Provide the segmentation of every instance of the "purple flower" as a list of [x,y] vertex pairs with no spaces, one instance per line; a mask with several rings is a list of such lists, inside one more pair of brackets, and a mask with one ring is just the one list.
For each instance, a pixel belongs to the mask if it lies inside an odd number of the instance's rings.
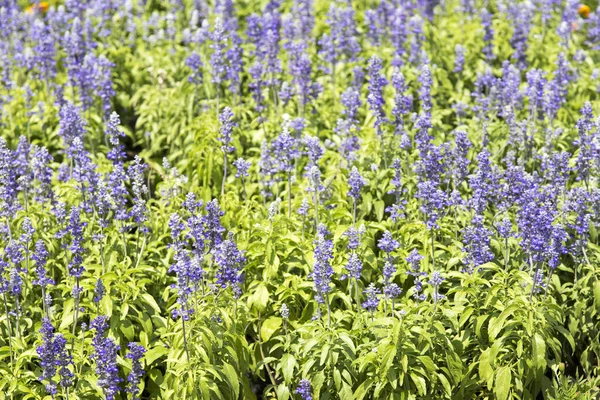
[[199,55],[195,51],[185,60],[185,64],[191,69],[191,73],[187,80],[194,85],[201,85],[203,81],[203,64]]
[[94,289],[94,293],[93,302],[95,303],[99,303],[102,299],[105,293],[105,288],[102,279],[98,278],[96,282]]
[[243,70],[243,50],[241,46],[242,40],[239,36],[236,31],[232,31],[229,36],[229,40],[231,44],[230,48],[226,52],[227,59],[226,76],[230,83],[229,88],[230,92],[234,94],[234,96],[238,95],[240,91],[240,84],[241,74]]
[[501,238],[507,239],[511,236],[512,232],[512,223],[510,219],[506,217],[501,221],[502,222],[496,224],[496,227]]
[[226,55],[227,37],[225,34],[225,29],[223,21],[221,17],[217,17],[214,24],[214,29],[211,36],[212,42],[210,46],[213,51],[210,58],[210,61],[212,69],[212,82],[218,86],[224,81],[227,72],[226,61]]
[[359,198],[361,189],[368,183],[361,175],[356,167],[352,167],[349,177],[348,182],[350,189],[348,192],[348,196],[352,197],[356,203]]
[[406,273],[415,277],[416,278],[427,274],[424,272],[420,271],[420,263],[423,258],[415,248],[409,254],[406,259],[409,264],[411,269],[408,271]]
[[481,265],[493,260],[494,256],[490,248],[490,237],[492,232],[484,226],[484,221],[483,217],[479,215],[475,215],[470,226],[466,227],[463,231],[463,240],[465,256],[462,261],[466,264],[465,272],[472,273]]
[[362,262],[359,257],[356,253],[352,253],[350,256],[345,268],[348,272],[348,276],[355,279],[360,279],[362,269],[363,265]]
[[46,391],[53,396],[57,394],[57,384],[53,381],[58,370],[60,377],[60,386],[67,387],[72,384],[73,373],[69,369],[69,365],[72,365],[72,359],[69,355],[66,349],[66,341],[63,335],[58,334],[54,334],[54,328],[51,323],[49,318],[44,317],[42,321],[42,326],[40,330],[42,337],[42,343],[36,350],[40,358],[40,362],[42,369],[42,374],[39,381],[47,380],[48,382],[45,386]]
[[40,239],[36,243],[34,252],[32,254],[32,259],[36,264],[35,271],[36,275],[36,279],[31,282],[35,285],[38,285],[45,288],[49,285],[54,285],[55,283],[53,279],[47,276],[46,265],[48,254],[44,241]]
[[587,184],[589,176],[590,176],[594,158],[594,153],[593,134],[590,133],[593,126],[594,116],[591,104],[588,100],[581,109],[581,118],[577,121],[576,126],[580,137],[573,143],[579,146],[579,150],[576,162],[577,180],[583,180]]
[[113,400],[120,391],[119,384],[123,381],[119,376],[117,362],[117,357],[120,347],[110,338],[103,337],[109,328],[107,321],[107,317],[103,316],[98,316],[92,321],[91,328],[96,330],[92,343],[94,350],[91,357],[96,361],[96,373],[98,377],[97,385],[103,390],[107,400]]
[[512,57],[516,62],[517,66],[521,69],[525,69],[527,66],[527,61],[526,52],[528,48],[528,38],[531,28],[535,9],[533,3],[516,4],[512,3],[508,9],[509,15],[509,19],[511,19],[514,27],[513,34],[509,42],[514,50]]
[[303,113],[306,106],[309,102],[317,98],[322,89],[318,82],[313,82],[311,77],[312,73],[312,62],[310,57],[302,43],[294,43],[290,49],[290,58],[289,63],[290,69],[290,73],[293,77],[293,82],[296,87],[295,93],[299,96],[299,103],[302,107]]
[[233,240],[233,233],[229,232],[228,239],[220,243],[213,251],[215,263],[218,267],[217,274],[216,272],[217,283],[221,288],[225,288],[229,285],[232,289],[236,298],[241,297],[241,284],[243,280],[241,270],[246,261],[246,259]]
[[493,168],[489,159],[490,155],[489,150],[485,149],[477,155],[478,168],[475,174],[470,178],[470,184],[473,190],[473,195],[471,201],[472,206],[476,214],[482,214],[497,195],[499,189],[498,180],[498,173]]
[[318,228],[317,236],[315,240],[314,261],[313,271],[310,275],[314,282],[315,286],[315,297],[318,303],[321,304],[325,302],[325,297],[331,290],[330,283],[334,272],[330,261],[333,257],[333,241],[326,239],[328,232],[324,225],[320,224]]
[[321,48],[320,53],[327,63],[334,68],[338,62],[349,61],[354,61],[361,50],[357,35],[355,13],[350,3],[346,4],[343,8],[332,2],[327,15],[326,23],[330,26],[330,32],[323,35],[319,42]]
[[569,84],[574,79],[574,73],[567,60],[564,53],[560,53],[557,60],[557,67],[552,80],[547,84],[548,92],[545,101],[544,110],[551,122],[555,119],[559,109],[566,101]]
[[290,173],[293,171],[295,158],[298,157],[299,152],[297,146],[296,140],[290,133],[289,119],[288,122],[284,122],[283,132],[273,141],[272,146],[273,155],[277,163],[277,169],[282,172],[286,173]]
[[394,107],[392,113],[395,119],[394,123],[396,124],[395,134],[405,134],[404,129],[404,118],[412,110],[413,96],[407,93],[408,87],[404,76],[400,70],[396,69],[392,76],[392,84],[395,90]]
[[440,189],[438,185],[431,181],[417,183],[417,192],[415,197],[421,200],[420,210],[426,215],[426,224],[428,229],[435,229],[439,228],[438,221],[441,216],[445,213],[446,208],[449,204],[449,200],[445,192]]
[[390,182],[394,188],[389,193],[396,195],[396,201],[399,201],[399,197],[401,196],[402,192],[402,167],[400,159],[395,158],[392,164],[392,168],[394,172],[394,175]]
[[359,229],[355,229],[357,228],[355,226],[351,226],[345,234],[348,238],[348,249],[352,250],[356,250],[360,245],[360,241],[362,236],[366,231],[364,225],[361,225]]
[[372,313],[376,311],[380,301],[378,295],[380,294],[380,290],[372,283],[362,292],[366,295],[366,300],[362,303],[362,307]]
[[455,187],[459,187],[461,183],[465,180],[468,174],[468,168],[470,164],[470,161],[468,157],[468,152],[472,145],[468,138],[466,133],[462,131],[455,131],[455,145],[450,155],[452,159],[452,174]]
[[431,89],[433,81],[430,68],[428,64],[423,64],[420,70],[419,80],[420,86],[418,94],[419,94],[419,99],[421,103],[421,109],[426,112],[431,111],[432,107],[431,93]]
[[378,248],[386,253],[386,257],[390,259],[390,253],[394,251],[399,248],[399,242],[393,239],[392,235],[389,231],[385,231],[381,238],[378,242]]
[[591,216],[590,209],[590,205],[592,198],[588,191],[583,188],[579,187],[577,188],[573,188],[568,192],[568,196],[563,206],[563,212],[569,213],[575,217],[573,222],[567,225],[577,233],[579,242],[582,244],[586,243],[589,233],[589,229]]
[[439,271],[433,271],[430,275],[430,279],[428,283],[433,286],[434,290],[433,299],[435,304],[436,302],[437,305],[437,302],[446,297],[439,293],[439,288],[445,279],[441,274]]
[[18,194],[17,171],[14,160],[14,154],[8,147],[4,137],[0,137],[0,217],[12,218],[16,212],[20,207],[18,200]]
[[139,385],[143,376],[145,372],[140,361],[143,357],[146,351],[146,349],[142,346],[132,342],[131,341],[128,345],[129,352],[127,353],[126,357],[132,361],[132,367],[130,372],[127,378],[128,383],[125,392],[132,394],[132,400],[136,400],[140,398],[138,397],[139,389]]
[[36,18],[31,26],[30,35],[35,44],[33,48],[34,56],[33,60],[35,67],[39,74],[40,81],[50,82],[56,76],[56,63],[55,59],[56,55],[56,50],[54,38],[52,36],[50,28],[40,19]]
[[311,385],[310,381],[306,379],[302,379],[299,384],[295,391],[295,393],[300,395],[302,399],[303,400],[313,400],[313,398],[311,392]]
[[532,294],[536,294],[541,292],[546,288],[546,284],[544,278],[544,274],[542,268],[537,268],[534,273],[533,280]]
[[304,216],[305,216],[308,214],[309,208],[309,203],[307,199],[308,198],[303,198],[303,199],[299,208],[298,209],[298,214]]
[[394,299],[398,297],[402,292],[402,290],[396,283],[388,282],[384,287],[383,289],[384,295],[387,299]]
[[247,177],[249,176],[248,171],[252,164],[251,161],[247,161],[242,158],[238,158],[233,164],[237,169],[236,178],[240,178]]
[[71,254],[71,259],[68,265],[68,270],[70,275],[80,279],[85,270],[83,263],[83,257],[86,251],[84,245],[84,230],[87,225],[87,223],[81,221],[80,216],[80,209],[76,207],[73,207],[70,213],[67,227],[66,229],[71,239],[71,243],[69,247]]
[[219,207],[219,203],[217,199],[214,199],[206,203],[205,207],[206,215],[202,216],[203,234],[204,238],[209,242],[210,246],[215,247],[219,245],[223,240],[223,234],[226,229],[222,226],[220,218],[225,214]]
[[368,88],[369,92],[367,99],[369,107],[375,118],[375,128],[377,136],[382,134],[381,126],[387,121],[384,110],[385,100],[383,95],[383,91],[388,82],[381,74],[382,68],[382,61],[378,57],[374,56],[369,59],[368,69],[369,67],[369,75],[370,79]]
[[521,240],[520,244],[522,248],[529,257],[529,261],[535,263],[544,262],[546,259],[546,253],[552,238],[554,220],[557,212],[551,193],[545,192],[540,192],[538,186],[534,185],[523,194],[519,200],[519,208],[517,212],[517,223],[519,234]]
[[52,169],[49,164],[53,161],[53,158],[45,147],[41,147],[36,145],[32,146],[33,155],[31,161],[31,166],[33,177],[37,182],[39,184],[35,190],[36,196],[35,198],[37,202],[53,201],[54,197],[52,186]]
[[465,60],[465,56],[466,50],[462,45],[458,44],[455,47],[454,72],[458,74],[462,74],[464,68]]
[[545,77],[545,72],[537,69],[530,69],[526,75],[528,87],[527,89],[527,93],[529,97],[529,106],[531,115],[541,120],[545,116],[543,116],[545,97],[545,91],[547,83],[547,79]]
[[546,257],[547,257],[549,266],[553,270],[561,264],[560,256],[568,253],[568,249],[565,245],[568,238],[567,233],[561,224],[557,224],[553,227],[552,232],[551,239],[546,251]]
[[395,54],[391,64],[398,67],[404,64],[404,58],[406,51],[404,44],[408,41],[409,28],[408,23],[409,11],[403,7],[399,7],[394,10],[391,10],[389,18],[390,40],[393,45]]
[[[263,88],[267,85],[263,78],[264,72],[264,64],[257,60],[249,67],[248,72],[251,78],[252,78],[248,86],[249,89],[255,102],[255,108],[257,112],[261,115],[263,110],[265,109],[263,93]],[[263,121],[262,115],[260,121]]]
[[492,25],[492,19],[493,15],[484,8],[482,8],[481,16],[482,22],[484,29],[484,35],[483,40],[485,44],[483,52],[489,62],[495,58],[493,51],[493,47],[494,31]]
[[220,136],[218,140],[222,143],[221,149],[226,153],[230,153],[236,150],[231,144],[232,140],[233,140],[232,135],[233,130],[237,125],[233,120],[234,115],[230,107],[225,107],[219,117],[220,127]]
[[321,145],[321,142],[319,138],[315,136],[305,136],[303,140],[306,147],[306,153],[309,159],[309,163],[306,168],[309,168],[313,165],[318,165],[319,161],[322,157],[324,153],[324,149]]
[[409,57],[408,61],[411,63],[416,65],[425,61],[426,55],[423,49],[423,44],[425,40],[424,25],[424,20],[420,15],[416,14],[409,19],[409,24],[411,35],[409,39],[410,46]]
[[358,122],[358,110],[362,104],[360,98],[360,94],[358,90],[354,87],[350,87],[343,92],[340,100],[345,109],[341,112],[347,119],[353,123]]

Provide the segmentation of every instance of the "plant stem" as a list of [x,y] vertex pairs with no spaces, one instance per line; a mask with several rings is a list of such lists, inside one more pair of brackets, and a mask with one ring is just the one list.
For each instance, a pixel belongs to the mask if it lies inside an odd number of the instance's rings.
[[8,333],[7,338],[9,345],[10,358],[11,362],[11,367],[14,367],[13,355],[12,342],[12,329],[10,321],[10,317],[8,309],[8,305],[7,301],[6,292],[4,292],[3,295],[5,310],[7,321]]
[[539,263],[536,263],[535,273],[534,271],[532,286],[529,298],[529,301],[532,301],[533,296],[536,286],[536,278],[539,268]]
[[292,208],[291,201],[291,173],[292,172],[288,171],[288,213],[288,218],[291,218],[291,212]]
[[142,245],[139,253],[138,254],[138,255],[135,267],[136,268],[138,267],[139,263],[141,260],[147,241],[147,235],[145,232],[144,237],[142,243]]
[[355,278],[355,294],[357,306],[358,311],[359,315],[361,313],[360,298],[359,287],[357,278]]
[[268,364],[265,360],[265,355],[262,346],[262,339],[260,335],[261,328],[262,324],[260,317],[260,312],[259,314],[258,341],[260,353],[261,353],[262,360],[266,370],[269,377],[269,379],[273,387],[277,386],[276,382],[273,376],[270,368]]
[[227,176],[227,155],[225,151],[224,152],[224,170],[222,183],[221,190],[221,196],[223,196],[225,191],[225,183]]
[[509,257],[509,253],[510,251],[508,245],[508,238],[505,238],[505,271],[508,270]]
[[316,233],[319,222],[318,212],[319,206],[318,202],[319,203],[318,199],[319,195],[318,190],[318,186],[317,188],[318,183],[316,183],[315,188],[314,196],[315,216],[315,231]]
[[73,356],[75,343],[75,334],[78,320],[79,306],[79,299],[80,295],[79,290],[79,277],[76,277],[76,292],[77,296],[75,298],[75,305],[74,320],[72,330],[72,343],[71,356]]
[[431,250],[432,264],[432,268],[435,269],[435,255],[434,250],[435,234],[433,228],[431,231]]
[[183,335],[184,347],[186,354],[186,356],[189,363],[191,361],[188,347],[187,342],[186,333],[185,322],[185,318],[182,314],[181,318],[182,320],[182,327]]
[[325,297],[326,302],[328,317],[328,328],[331,328],[331,310],[330,308],[329,297],[327,293]]
[[243,198],[245,202],[247,200],[247,196],[245,184],[245,180],[243,176],[241,177],[243,192]]

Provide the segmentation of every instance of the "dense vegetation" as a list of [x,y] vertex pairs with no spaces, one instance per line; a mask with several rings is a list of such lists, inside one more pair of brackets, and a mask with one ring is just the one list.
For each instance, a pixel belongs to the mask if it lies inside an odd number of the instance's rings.
[[334,0],[239,1],[225,0],[71,0],[27,4],[14,0],[0,0],[0,399],[499,399],[593,399],[600,394],[600,117],[600,69],[600,14],[573,0]]

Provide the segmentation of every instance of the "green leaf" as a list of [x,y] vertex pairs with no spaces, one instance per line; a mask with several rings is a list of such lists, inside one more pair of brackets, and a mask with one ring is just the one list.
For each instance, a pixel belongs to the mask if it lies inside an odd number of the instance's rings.
[[294,356],[286,353],[282,358],[281,362],[282,368],[283,377],[287,384],[291,384],[293,380],[293,376],[294,370],[296,363]]
[[385,347],[382,353],[383,355],[381,361],[380,378],[384,379],[393,363],[396,355],[397,350],[397,346],[389,344],[385,346]]
[[223,371],[226,376],[230,386],[234,393],[234,399],[239,399],[240,385],[238,377],[238,374],[233,366],[227,363],[223,363]]
[[356,400],[362,400],[369,392],[374,382],[373,378],[369,378],[366,380],[359,386],[354,395]]
[[169,351],[168,349],[162,346],[157,346],[152,348],[147,351],[144,358],[145,358],[147,364],[150,365],[156,360],[161,357],[167,355]]
[[532,345],[534,366],[537,371],[538,376],[541,374],[543,374],[546,368],[546,345],[543,338],[539,333],[535,333],[533,339]]
[[377,217],[377,220],[380,221],[383,219],[385,208],[385,204],[383,200],[376,200],[374,203],[375,212]]
[[283,384],[279,384],[276,389],[277,399],[280,400],[288,400],[290,396],[290,392],[287,386]]
[[492,318],[489,323],[488,332],[490,342],[494,341],[499,333],[504,327],[504,325],[508,317],[513,315],[514,313],[520,306],[519,304],[512,304],[503,310],[501,314],[496,318]]
[[124,320],[119,323],[119,330],[124,334],[128,341],[133,341],[134,339],[135,334],[135,330],[133,325],[130,320]]
[[505,366],[499,368],[496,374],[496,382],[494,392],[496,396],[496,400],[507,400],[510,392],[511,376],[511,371],[509,367]]
[[409,375],[411,379],[414,383],[416,387],[418,392],[421,396],[425,396],[427,389],[426,380],[421,376],[413,373]]
[[257,311],[262,312],[265,310],[267,305],[269,301],[269,292],[267,288],[263,283],[259,283],[254,291],[248,298],[248,306],[251,308],[255,308]]
[[594,296],[594,302],[596,309],[600,309],[600,281],[596,281],[595,283],[594,281],[594,286],[593,290]]
[[161,314],[161,310],[159,306],[153,296],[148,293],[144,293],[140,295],[144,300],[144,304],[151,307],[157,314]]
[[274,316],[272,316],[263,322],[260,333],[261,337],[264,342],[268,341],[270,339],[274,332],[278,330],[282,324],[282,318]]
[[490,350],[489,348],[482,352],[479,361],[479,375],[487,384],[488,388],[492,389],[491,388],[493,380],[493,375],[494,371],[490,362]]

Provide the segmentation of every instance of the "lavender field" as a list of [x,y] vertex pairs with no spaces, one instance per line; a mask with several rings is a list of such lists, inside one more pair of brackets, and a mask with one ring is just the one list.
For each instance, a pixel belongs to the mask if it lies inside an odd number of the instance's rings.
[[422,399],[600,399],[600,47],[600,11],[594,0],[60,0],[41,2],[0,0],[0,400],[249,399],[305,400]]

